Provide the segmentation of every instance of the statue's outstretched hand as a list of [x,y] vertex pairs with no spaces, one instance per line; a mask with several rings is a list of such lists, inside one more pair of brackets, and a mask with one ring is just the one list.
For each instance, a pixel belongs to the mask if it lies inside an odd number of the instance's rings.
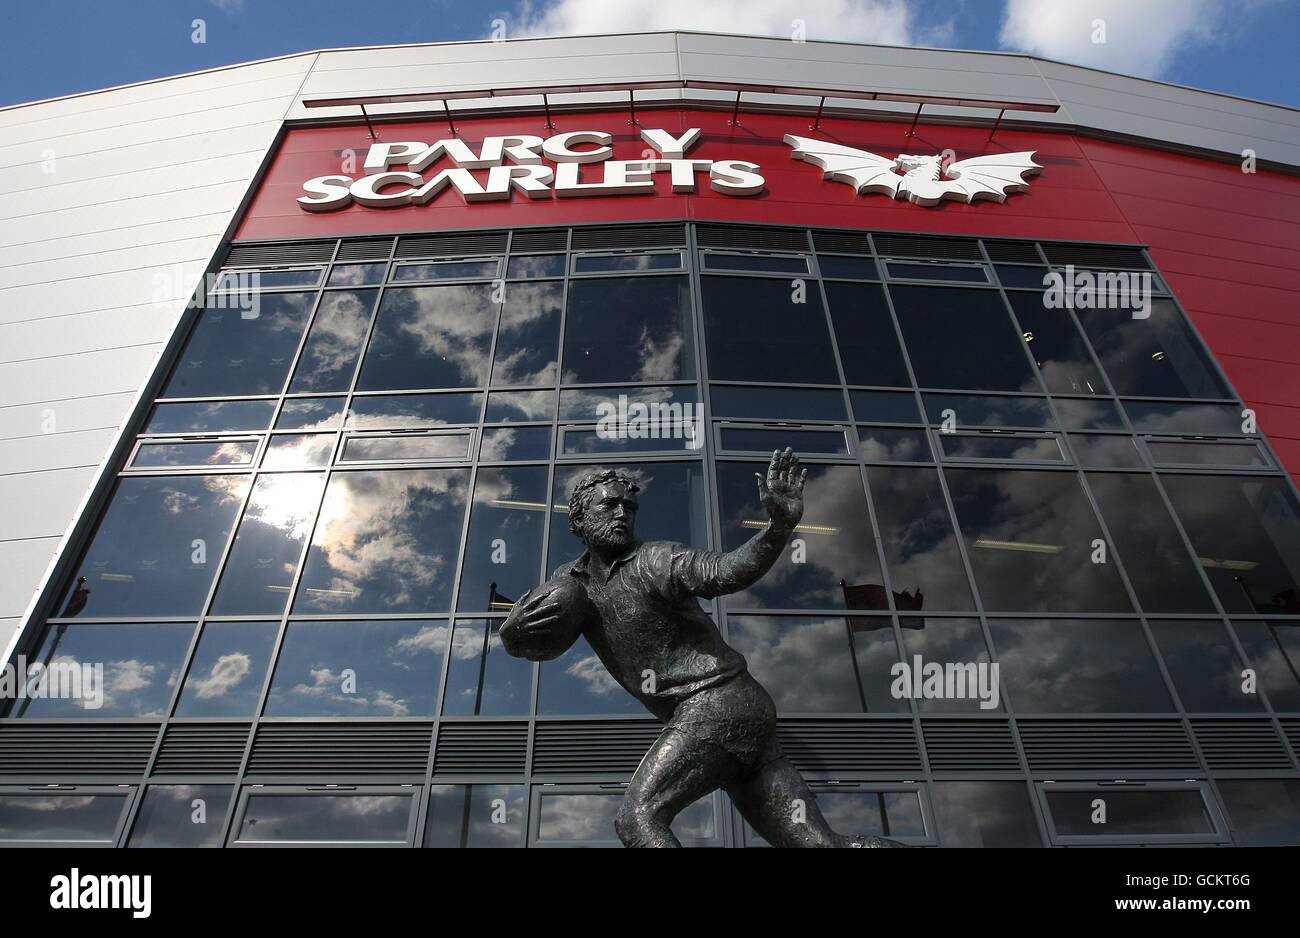
[[761,501],[775,529],[787,533],[791,532],[799,524],[804,512],[803,491],[808,470],[800,470],[799,461],[789,446],[783,452],[774,450],[765,479],[761,474],[756,473]]

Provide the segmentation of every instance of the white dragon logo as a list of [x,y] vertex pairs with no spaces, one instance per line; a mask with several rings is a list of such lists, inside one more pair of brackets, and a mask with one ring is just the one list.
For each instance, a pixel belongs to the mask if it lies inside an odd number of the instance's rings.
[[889,159],[867,151],[794,135],[785,135],[784,142],[794,148],[793,157],[821,167],[827,179],[852,185],[860,194],[879,193],[895,198],[904,197],[917,205],[934,206],[946,198],[969,203],[982,198],[1004,203],[1007,193],[1027,191],[1025,176],[1037,174],[1043,167],[1033,162],[1035,150],[976,157],[952,162],[945,168],[939,155],[902,155]]

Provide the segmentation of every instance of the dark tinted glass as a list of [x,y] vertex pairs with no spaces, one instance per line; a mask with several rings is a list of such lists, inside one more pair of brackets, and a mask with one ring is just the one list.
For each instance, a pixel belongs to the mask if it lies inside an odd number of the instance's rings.
[[438,611],[448,609],[467,493],[468,469],[414,469],[338,472],[330,479],[294,605],[294,612],[382,614]]
[[1010,287],[1036,289],[1041,290],[1047,288],[1044,279],[1050,272],[1046,267],[1002,265],[995,265],[998,277],[1003,286]]
[[1300,613],[1300,511],[1286,481],[1279,478],[1228,477],[1197,475],[1164,475],[1160,477],[1203,567],[1227,612]]
[[1024,351],[1024,341],[1016,330],[998,292],[937,287],[891,287],[890,291],[916,379],[922,387],[982,390],[1032,391],[1040,389]]
[[994,434],[943,434],[938,437],[945,457],[953,459],[983,459],[1007,461],[1041,461],[1064,462],[1064,456],[1055,436],[1021,436]]
[[464,460],[470,457],[471,434],[467,432],[397,437],[350,437],[345,443],[342,460],[347,462],[421,461],[426,460]]
[[136,468],[147,467],[245,466],[251,465],[257,448],[257,441],[218,441],[159,443],[141,443],[131,462],[131,466]]
[[476,479],[457,608],[462,611],[507,612],[517,598],[540,582],[544,525],[546,518],[547,471],[545,467],[479,469]]
[[808,260],[803,257],[748,255],[704,252],[702,256],[703,270],[763,271],[778,273],[805,274],[809,273]]
[[243,842],[270,843],[360,843],[374,844],[407,843],[407,830],[416,800],[409,794],[298,794],[289,796],[254,793],[250,795],[238,829],[238,841]]
[[325,430],[336,429],[341,424],[346,397],[328,397],[326,398],[306,398],[286,401],[275,423],[275,430]]
[[1131,309],[1090,309],[1078,311],[1079,318],[1115,390],[1121,395],[1220,398],[1227,396],[1227,389],[1171,300],[1154,300],[1147,319],[1136,319]]
[[581,429],[566,428],[563,435],[562,453],[568,455],[667,452],[679,452],[683,450],[698,450],[702,445],[695,433],[693,425],[664,426],[664,432],[653,436],[648,434],[633,436],[623,433]]
[[688,282],[685,277],[650,278],[614,278],[587,280],[570,284],[565,329],[562,375],[565,384],[641,381],[648,382],[694,378],[694,345]]
[[1235,620],[1232,626],[1245,651],[1274,710],[1281,711],[1300,711],[1300,621],[1273,620],[1269,621],[1249,620]]
[[868,461],[912,462],[933,462],[933,455],[926,432],[922,429],[871,427],[858,427],[859,449],[862,459]]
[[323,474],[273,474],[260,476],[251,495],[214,598],[210,615],[239,615],[280,614],[287,603],[304,544],[317,513],[323,482]]
[[[1127,791],[1107,789],[1103,790],[1071,791],[1051,790],[1047,791],[1047,803],[1053,819],[1056,833],[1060,836],[1108,836],[1125,835],[1140,836],[1214,833],[1214,827],[1199,789]],[[1098,800],[1104,803],[1104,823],[1098,823],[1099,811]]]
[[1038,366],[1041,377],[1049,392],[1056,394],[1109,394],[1107,388],[1082,336],[1075,325],[1067,309],[1046,308],[1041,294],[1008,293],[1032,357]]
[[922,421],[918,408],[915,395],[911,393],[880,391],[850,391],[850,397],[855,419],[861,421],[892,423],[918,423]]
[[265,288],[270,289],[303,286],[313,286],[318,283],[321,275],[321,268],[300,269],[236,270],[222,272],[216,289],[241,291]]
[[566,256],[562,254],[554,255],[530,255],[514,256],[509,259],[507,271],[507,277],[511,279],[524,279],[546,277],[561,277],[565,275]]
[[478,393],[454,394],[362,396],[353,398],[346,424],[349,429],[365,430],[378,429],[405,429],[477,422],[482,404],[482,395]]
[[1168,613],[1213,613],[1214,608],[1198,571],[1151,477],[1145,474],[1091,473],[1087,479],[1142,608],[1147,612]]
[[951,425],[956,429],[975,427],[1021,427],[1030,428],[1049,427],[1053,425],[1050,408],[1044,398],[940,394],[924,394],[923,398],[929,422],[942,425],[950,416],[946,411],[951,411]]
[[145,429],[146,433],[216,432],[225,431],[253,431],[265,429],[269,425],[276,403],[267,399],[250,401],[239,401],[157,404]]
[[510,657],[502,646],[498,633],[502,620],[461,620],[456,624],[452,639],[450,660],[442,711],[446,715],[526,715],[531,708],[532,664],[525,659]]
[[810,617],[733,616],[728,619],[728,643],[746,657],[749,669],[771,695],[782,713],[842,712],[846,713],[907,712],[907,700],[894,698],[890,693],[891,669],[899,660],[892,626],[887,619],[876,620]]
[[[28,661],[29,675],[35,662],[50,666],[52,662],[64,669],[62,675],[45,678],[46,696],[27,696],[15,702],[12,714],[32,718],[162,718],[166,714],[195,626],[189,623],[116,623],[48,625],[39,645]],[[54,696],[55,687],[63,688],[64,696]]]
[[1266,467],[1271,465],[1260,449],[1254,444],[1239,444],[1196,442],[1177,442],[1148,440],[1147,447],[1154,461],[1161,465],[1218,465],[1248,467]]
[[[836,831],[850,831],[858,835],[875,835],[896,838],[924,838],[926,833],[919,795],[916,791],[889,791],[817,790],[817,803],[828,824]],[[747,843],[757,844],[767,843],[746,825]]]
[[225,819],[233,790],[231,785],[155,785],[148,788],[142,802],[127,847],[219,847],[223,844]]
[[720,430],[721,450],[745,452],[770,452],[775,449],[792,448],[797,454],[848,455],[848,448],[845,430],[787,430],[732,427],[725,427]]
[[1241,435],[1244,421],[1242,408],[1232,404],[1211,404],[1134,401],[1126,401],[1123,406],[1137,432]]
[[337,716],[428,717],[435,716],[438,686],[450,631],[445,620],[290,621],[275,668],[265,711],[266,716],[316,717]]
[[385,292],[357,386],[362,390],[471,387],[481,386],[486,378],[491,337],[498,313],[491,284],[390,289]]
[[382,283],[387,269],[387,263],[372,263],[368,264],[353,264],[337,265],[332,268],[327,282],[327,286],[357,286]]
[[948,847],[1039,847],[1041,842],[1025,783],[1016,781],[940,781],[931,786],[932,800],[942,845]]
[[496,258],[485,260],[459,261],[448,261],[413,264],[402,264],[394,267],[392,277],[393,281],[413,281],[479,279],[494,278],[498,276],[499,262]]
[[492,423],[550,421],[554,419],[556,410],[556,398],[554,390],[491,392],[488,399],[485,422]]
[[253,717],[256,711],[278,629],[278,622],[236,622],[210,621],[205,624],[174,715],[180,717]]
[[0,843],[25,844],[54,841],[112,843],[119,819],[129,799],[129,789],[118,793],[0,793]]
[[825,289],[834,327],[836,341],[847,384],[890,387],[910,387],[911,383],[888,308],[883,287],[873,284],[826,283]]
[[289,389],[291,393],[335,391],[345,391],[350,388],[357,361],[360,355],[378,293],[375,289],[354,291],[330,291],[323,294],[308,335]]
[[886,261],[886,267],[892,279],[936,280],[975,283],[987,283],[988,279],[983,267],[950,266],[935,264],[913,263]]
[[198,397],[239,396],[280,393],[316,297],[316,293],[253,294],[251,309],[217,308],[203,310],[162,396],[167,397]]
[[120,481],[60,608],[60,615],[104,617],[198,615],[249,483],[248,476],[207,475],[203,476],[133,478]]
[[1231,642],[1225,626],[1220,621],[1186,621],[1152,620],[1149,625],[1184,708],[1190,712],[1237,712],[1262,710],[1262,704],[1254,691],[1247,692],[1248,685],[1243,672],[1243,665]]
[[495,350],[491,379],[492,386],[554,386],[558,369],[559,336],[563,297],[563,282],[509,284],[505,291],[505,299]]
[[973,610],[973,602],[954,530],[935,469],[870,467],[867,474],[883,549],[898,610]]
[[483,461],[514,461],[543,460],[549,458],[551,447],[551,429],[546,427],[521,427],[519,428],[487,428],[482,431],[479,458]]
[[1230,819],[1230,826],[1241,843],[1248,846],[1294,845],[1300,842],[1300,780],[1284,779],[1234,780],[1220,780],[1217,785]]
[[847,420],[843,394],[840,390],[783,388],[710,384],[712,413],[716,417],[805,420]]
[[[955,619],[932,617],[899,617],[909,679],[895,683],[896,690],[916,699],[921,712],[983,712],[1004,710],[999,683],[989,664],[989,655],[979,622],[975,619]],[[941,690],[930,674],[937,676],[935,665],[943,670]]]
[[826,384],[838,384],[839,379],[821,300],[815,284],[778,278],[721,278],[701,277],[709,367],[712,378],[724,380]]
[[1172,711],[1173,706],[1138,620],[1008,620],[990,619],[989,628],[1003,680],[1017,713],[1060,713],[1153,712]]
[[522,785],[480,785],[431,785],[423,845],[427,848],[506,848],[523,846],[527,811],[527,789]]
[[1117,468],[1139,468],[1144,466],[1144,461],[1135,439],[1129,435],[1106,434],[1069,434],[1069,443],[1079,464],[1084,467]]
[[[602,843],[614,845],[619,843],[613,821],[622,802],[622,793],[555,793],[545,792],[539,800],[538,840],[543,843],[595,844]],[[717,837],[712,796],[706,796],[680,811],[671,826],[673,833],[684,843]]]
[[580,636],[573,646],[557,659],[541,662],[539,672],[538,713],[548,715],[556,714],[577,715],[588,714],[645,715],[645,708],[613,679],[584,637]]
[[1094,612],[1131,611],[1131,606],[1111,556],[1095,564],[1101,530],[1074,473],[1020,470],[947,469],[945,475],[985,608],[991,611]]
[[262,461],[262,469],[294,469],[317,468],[329,465],[333,457],[336,440],[334,433],[317,433],[313,434],[276,434],[269,440]]
[[876,263],[872,258],[858,257],[818,255],[818,264],[822,276],[828,278],[868,279],[873,280],[879,279]]
[[620,387],[596,389],[566,389],[560,392],[559,413],[561,420],[579,422],[597,422],[613,408],[614,413],[627,413],[629,421],[635,412],[643,405],[646,409],[667,407],[674,411],[679,404],[683,408],[684,416],[686,405],[692,405],[693,412],[698,407],[699,395],[695,386]]
[[1092,430],[1124,429],[1124,425],[1117,406],[1113,400],[1087,400],[1054,398],[1053,403],[1062,426],[1067,429]]
[[[807,467],[804,516],[790,543],[767,575],[748,589],[727,597],[730,608],[886,608],[876,548],[860,474],[856,466],[812,466]],[[724,550],[733,550],[761,531],[768,522],[756,490],[755,473],[766,472],[766,463],[718,463],[718,488]]]
[[676,252],[669,253],[614,255],[576,255],[573,260],[574,273],[589,273],[623,271],[642,271],[679,269],[682,265],[681,253]]

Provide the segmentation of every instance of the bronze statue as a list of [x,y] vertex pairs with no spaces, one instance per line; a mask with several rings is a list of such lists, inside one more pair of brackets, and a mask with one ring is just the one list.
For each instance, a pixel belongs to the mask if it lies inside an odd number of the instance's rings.
[[615,680],[667,725],[634,774],[614,823],[625,846],[680,847],[669,826],[681,810],[716,789],[725,789],[749,824],[774,847],[891,847],[903,845],[880,837],[843,836],[831,830],[817,806],[814,794],[784,754],[776,737],[776,709],[770,696],[748,671],[744,657],[725,643],[717,627],[696,601],[741,591],[769,572],[801,519],[806,470],[801,471],[791,449],[773,453],[766,477],[757,474],[759,496],[770,520],[764,530],[730,553],[699,550],[670,541],[642,542],[635,537],[638,486],[631,477],[614,469],[589,472],[575,480],[569,504],[569,529],[588,546],[582,557],[558,568],[550,581],[516,602],[499,633],[506,651],[514,656],[545,661],[564,653],[582,633]]

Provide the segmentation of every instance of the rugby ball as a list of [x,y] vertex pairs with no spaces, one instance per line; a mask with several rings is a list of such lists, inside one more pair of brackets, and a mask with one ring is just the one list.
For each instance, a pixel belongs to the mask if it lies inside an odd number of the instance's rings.
[[516,602],[499,633],[504,648],[510,655],[536,661],[546,661],[560,656],[570,648],[595,614],[595,610],[582,585],[572,577],[565,575],[537,587]]

